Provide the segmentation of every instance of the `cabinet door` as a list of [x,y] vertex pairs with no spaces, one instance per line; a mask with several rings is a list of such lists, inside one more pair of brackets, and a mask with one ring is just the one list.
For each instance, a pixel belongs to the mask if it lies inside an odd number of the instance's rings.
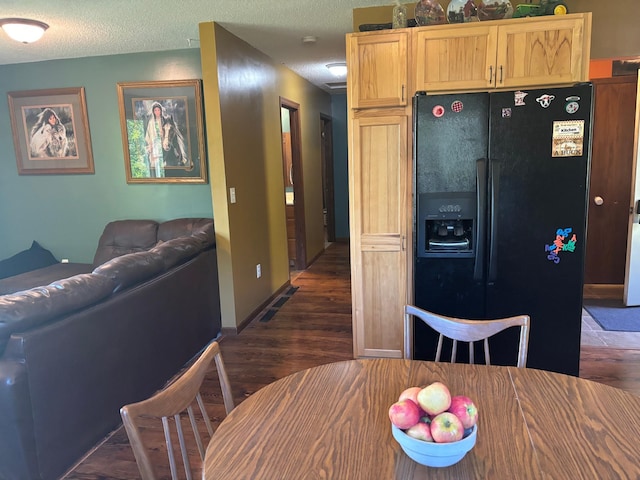
[[352,121],[350,168],[350,193],[351,251],[354,351],[355,357],[390,357],[401,358],[403,354],[403,309],[407,299],[407,253],[405,244],[407,224],[407,192],[409,164],[408,153],[408,118],[405,114],[375,117],[357,118]]
[[429,92],[447,90],[482,89],[493,88],[495,79],[496,27],[465,25],[456,27],[440,28],[431,30],[427,29],[415,32],[415,83],[416,91],[425,91]]
[[518,87],[563,84],[589,80],[584,58],[585,41],[583,37],[584,18],[568,18],[551,17],[553,21],[533,21],[507,25],[498,27],[497,74],[497,87]]
[[392,33],[380,33],[369,35],[348,35],[348,94],[351,104],[351,108],[366,108],[396,106],[407,106],[408,52],[408,32],[403,32]]

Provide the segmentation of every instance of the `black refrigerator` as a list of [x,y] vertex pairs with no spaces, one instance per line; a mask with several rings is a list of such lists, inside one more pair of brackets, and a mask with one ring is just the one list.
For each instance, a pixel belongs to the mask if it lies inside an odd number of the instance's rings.
[[[527,367],[575,375],[579,373],[580,342],[591,142],[592,85],[585,83],[569,87],[504,92],[436,95],[420,92],[414,97],[414,222],[415,236],[414,303],[421,308],[443,315],[473,319],[490,319],[526,314],[531,316]],[[490,342],[492,364],[515,364],[519,331],[511,329],[498,335]],[[414,329],[414,358],[431,360],[437,336],[417,320]]]

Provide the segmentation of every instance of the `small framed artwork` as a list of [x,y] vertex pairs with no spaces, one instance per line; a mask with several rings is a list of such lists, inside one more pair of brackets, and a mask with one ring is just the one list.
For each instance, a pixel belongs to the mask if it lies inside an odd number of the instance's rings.
[[207,183],[207,174],[205,156],[201,86],[200,79],[184,80],[125,83],[117,83],[126,175],[127,183]]
[[19,175],[40,174],[94,174],[94,167],[84,88],[69,88],[8,92],[8,102],[18,171]]

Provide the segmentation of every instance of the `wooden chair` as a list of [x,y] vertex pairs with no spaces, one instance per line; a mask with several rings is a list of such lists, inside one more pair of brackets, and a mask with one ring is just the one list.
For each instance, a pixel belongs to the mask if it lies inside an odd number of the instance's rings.
[[206,412],[200,393],[200,389],[208,369],[214,359],[221,387],[225,408],[227,415],[234,407],[233,398],[218,343],[213,341],[191,367],[173,383],[148,399],[135,403],[123,406],[120,411],[123,422],[143,480],[154,480],[158,477],[150,456],[151,446],[144,444],[141,433],[141,419],[149,417],[161,418],[164,432],[172,478],[178,478],[176,461],[170,426],[170,417],[174,418],[182,458],[187,479],[193,479],[180,415],[187,412],[200,455],[203,461],[206,446],[196,424],[196,420],[192,403],[197,402],[210,436],[213,434],[211,422]]
[[484,344],[485,364],[490,365],[489,338],[494,335],[508,328],[519,326],[520,330],[517,367],[526,367],[530,317],[526,315],[521,315],[507,318],[491,320],[468,320],[443,316],[426,311],[411,305],[405,305],[404,337],[405,341],[405,358],[411,358],[411,347],[413,336],[413,326],[412,317],[418,318],[433,329],[439,334],[435,360],[440,361],[443,348],[443,341],[445,337],[452,340],[451,363],[456,362],[457,346],[457,341],[468,342],[469,350],[469,362],[474,364],[474,342],[482,340]]

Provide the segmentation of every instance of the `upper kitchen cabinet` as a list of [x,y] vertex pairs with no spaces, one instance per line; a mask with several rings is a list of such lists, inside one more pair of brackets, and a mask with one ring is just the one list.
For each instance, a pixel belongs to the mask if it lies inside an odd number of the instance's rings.
[[408,80],[409,76],[408,63],[408,55],[409,33],[406,28],[401,31],[393,30],[347,35],[348,69],[348,94],[351,108],[368,108],[406,106],[408,102]]
[[496,27],[487,26],[479,23],[441,27],[426,27],[415,32],[414,39],[416,86],[416,91],[425,91],[483,89],[494,87],[493,82],[497,40]]
[[591,13],[537,17],[444,26],[422,27],[413,32],[414,40],[415,90],[420,91],[488,90],[498,88],[515,88],[567,84],[588,80],[591,22]]

